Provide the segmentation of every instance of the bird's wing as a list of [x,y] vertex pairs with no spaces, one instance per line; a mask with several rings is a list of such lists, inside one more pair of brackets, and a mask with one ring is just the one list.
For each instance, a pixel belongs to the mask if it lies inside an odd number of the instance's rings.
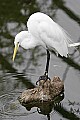
[[51,23],[50,21],[50,23],[43,21],[44,22],[40,22],[37,28],[38,33],[41,39],[46,45],[46,46],[52,50],[53,49],[54,51],[54,49],[62,56],[63,56],[67,57],[68,51],[68,39],[69,39],[67,35],[63,29],[57,24],[55,22]]

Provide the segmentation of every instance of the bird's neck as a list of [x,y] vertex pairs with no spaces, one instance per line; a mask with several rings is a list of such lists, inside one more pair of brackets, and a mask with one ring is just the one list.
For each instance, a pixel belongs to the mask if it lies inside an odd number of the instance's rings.
[[26,38],[21,42],[21,46],[25,49],[31,49],[37,46],[38,46],[38,44],[36,40],[35,38],[34,40],[34,38],[30,33],[27,38]]

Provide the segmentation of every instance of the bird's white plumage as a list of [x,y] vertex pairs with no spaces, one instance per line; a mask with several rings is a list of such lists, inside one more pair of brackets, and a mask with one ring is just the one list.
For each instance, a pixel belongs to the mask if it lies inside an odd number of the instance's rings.
[[32,14],[28,20],[27,24],[28,30],[38,41],[43,41],[48,48],[52,50],[54,50],[54,49],[62,56],[63,56],[67,57],[68,51],[68,46],[69,42],[68,44],[69,39],[70,39],[62,28],[63,27],[61,27],[57,24],[48,16],[42,13],[38,13],[40,12]]
[[[48,48],[49,50],[53,50],[58,53],[62,56],[63,56],[67,57],[68,51],[68,47],[74,46],[72,43],[70,46],[69,42],[71,41],[65,30],[51,19],[50,17],[43,13],[38,12],[33,14],[29,17],[27,24],[28,30],[29,31],[22,31],[15,36],[15,42],[14,42],[16,46],[16,43],[19,43],[19,45],[26,49],[29,49],[39,45],[42,45],[45,49]],[[80,43],[78,44],[75,43],[75,46],[80,45]]]

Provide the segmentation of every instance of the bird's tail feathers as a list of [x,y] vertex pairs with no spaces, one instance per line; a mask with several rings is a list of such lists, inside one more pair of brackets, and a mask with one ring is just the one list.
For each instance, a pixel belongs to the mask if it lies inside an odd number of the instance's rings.
[[80,42],[76,43],[73,43],[68,45],[68,47],[76,47],[80,46]]
[[80,42],[76,43],[68,44],[68,47],[71,47],[69,48],[73,47],[77,50],[78,50],[80,54]]

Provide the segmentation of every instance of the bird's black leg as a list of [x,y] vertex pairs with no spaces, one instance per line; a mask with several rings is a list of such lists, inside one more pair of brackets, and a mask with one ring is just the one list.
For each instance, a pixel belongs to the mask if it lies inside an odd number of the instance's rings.
[[48,76],[49,63],[50,59],[50,54],[48,48],[47,51],[47,60],[46,67],[44,75]]
[[47,60],[46,67],[44,75],[39,77],[39,79],[36,83],[36,84],[41,80],[45,80],[45,82],[48,78],[50,81],[50,77],[49,79],[48,74],[49,64],[50,58],[50,54],[48,48],[47,51]]

